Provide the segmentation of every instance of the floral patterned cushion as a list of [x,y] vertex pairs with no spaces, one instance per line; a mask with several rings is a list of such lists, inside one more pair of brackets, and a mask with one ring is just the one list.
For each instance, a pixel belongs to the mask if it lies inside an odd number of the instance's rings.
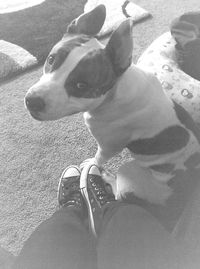
[[160,81],[164,90],[168,96],[186,109],[197,123],[200,123],[200,81],[193,78],[180,69],[177,60],[176,52],[175,48],[176,42],[172,37],[170,32],[166,32],[154,41],[146,50],[138,60],[137,65],[144,69],[147,69],[155,74]]

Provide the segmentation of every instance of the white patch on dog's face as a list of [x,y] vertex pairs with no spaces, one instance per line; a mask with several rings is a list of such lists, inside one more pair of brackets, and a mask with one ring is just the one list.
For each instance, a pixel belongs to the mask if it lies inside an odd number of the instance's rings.
[[[105,97],[104,94],[93,96],[93,90],[85,97],[81,87],[83,77],[75,71],[82,60],[86,57],[89,62],[85,63],[91,65],[92,59],[86,55],[100,50],[103,46],[94,37],[85,43],[80,43],[68,52],[66,50],[69,40],[59,42],[52,50],[50,54],[57,60],[56,56],[61,58],[55,64],[59,66],[54,70],[48,67],[48,58],[45,64],[42,77],[37,83],[30,88],[26,95],[25,99],[26,105],[29,110],[31,115],[36,119],[41,120],[55,120],[75,113],[87,111],[96,107],[102,102]],[[44,103],[44,109],[37,110],[37,109],[31,107],[30,102],[34,99],[40,98]],[[67,58],[63,61],[61,52],[67,53]],[[74,77],[70,81],[70,91],[67,83],[69,77]],[[96,69],[95,77],[98,77],[100,68]],[[87,64],[81,69],[87,69]],[[90,73],[89,75],[92,80],[93,74]],[[74,92],[80,91],[78,96]],[[98,88],[98,84],[94,86]],[[80,89],[76,87],[80,85]],[[90,72],[91,68],[87,73]]]

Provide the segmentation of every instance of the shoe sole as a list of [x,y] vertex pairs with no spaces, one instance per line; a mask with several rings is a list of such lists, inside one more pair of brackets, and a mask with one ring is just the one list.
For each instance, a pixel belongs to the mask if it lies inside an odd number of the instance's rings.
[[89,224],[89,228],[91,232],[92,232],[95,237],[97,237],[97,233],[96,233],[94,221],[92,208],[90,203],[88,191],[88,180],[87,180],[90,168],[93,166],[95,166],[99,169],[95,164],[89,164],[85,166],[84,167],[81,173],[80,180],[80,186],[81,192],[86,204],[88,210]]

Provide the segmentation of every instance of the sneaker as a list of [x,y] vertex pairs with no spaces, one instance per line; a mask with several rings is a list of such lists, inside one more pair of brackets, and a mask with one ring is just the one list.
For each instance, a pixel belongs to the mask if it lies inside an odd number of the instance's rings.
[[80,177],[81,173],[79,167],[75,166],[71,166],[67,167],[63,172],[60,179],[58,187],[58,201],[59,207],[72,207],[77,210],[85,216],[87,211],[87,209],[83,198],[80,189]]
[[86,203],[86,204],[88,211],[88,219],[90,231],[94,234],[96,238],[101,228],[102,221],[105,205],[116,200],[113,194],[109,192],[106,188],[106,184],[103,180],[101,176],[101,173],[98,167],[94,164],[90,164],[83,167],[83,168],[80,179],[80,184],[82,195]]

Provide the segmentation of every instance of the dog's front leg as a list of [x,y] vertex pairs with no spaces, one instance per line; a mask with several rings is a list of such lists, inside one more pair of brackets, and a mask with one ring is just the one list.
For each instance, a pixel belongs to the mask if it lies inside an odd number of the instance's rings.
[[97,153],[96,151],[95,157],[87,159],[81,164],[81,168],[82,167],[86,164],[91,163],[95,164],[100,167],[107,161],[116,154],[111,150],[101,148],[103,147],[98,146]]
[[80,166],[81,168],[81,169],[85,166],[87,165],[94,164],[100,167],[109,159],[106,154],[106,151],[103,151],[98,145],[97,153],[96,151],[95,157],[91,158],[89,158],[83,161]]
[[116,154],[121,151],[122,151],[123,147],[120,147],[120,149],[114,145],[114,146],[107,145],[105,146],[100,146],[98,143],[98,148],[96,153],[94,157],[92,158],[86,159],[86,160],[82,162],[81,167],[82,169],[85,165],[92,164],[90,163],[95,164],[100,167],[104,166],[102,165],[104,164]]
[[102,166],[105,163],[116,154],[110,149],[108,148],[102,148],[102,147],[98,145],[98,148],[94,158],[98,166]]

